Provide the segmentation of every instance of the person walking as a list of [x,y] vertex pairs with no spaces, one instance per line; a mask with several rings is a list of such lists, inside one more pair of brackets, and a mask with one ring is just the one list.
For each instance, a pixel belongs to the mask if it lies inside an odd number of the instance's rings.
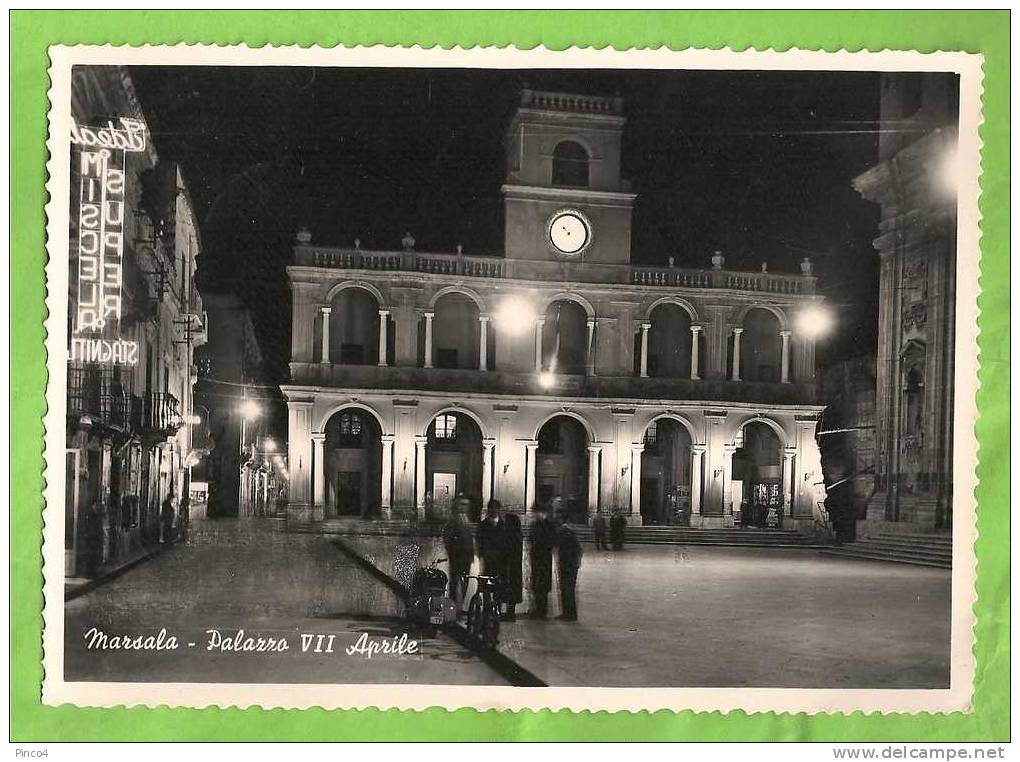
[[572,528],[561,517],[558,523],[557,539],[558,543],[559,573],[559,582],[562,613],[556,618],[566,621],[577,621],[578,617],[577,611],[576,588],[577,578],[583,554],[583,550],[581,544]]
[[179,514],[179,536],[182,541],[186,541],[188,536],[188,532],[190,521],[190,496],[185,492],[180,501]]
[[593,520],[594,540],[596,550],[608,550],[607,535],[607,523],[604,515],[601,510],[597,510]]
[[458,615],[462,612],[466,588],[465,575],[469,574],[474,555],[474,540],[471,529],[464,516],[462,502],[458,500],[452,504],[450,517],[443,527],[442,537],[449,564],[450,573],[449,584],[449,596],[454,602]]
[[535,511],[536,519],[531,523],[530,531],[531,588],[535,605],[530,614],[532,618],[545,619],[548,614],[548,595],[552,587],[553,553],[557,543],[557,528],[555,522],[549,515],[548,509],[544,506],[536,506]]
[[520,518],[514,513],[510,512],[503,515],[504,531],[504,601],[506,605],[506,610],[502,618],[506,621],[516,621],[516,606],[523,600],[523,534]]
[[613,551],[618,551],[623,549],[625,539],[626,519],[618,511],[613,513],[609,523],[610,539]]
[[173,529],[175,514],[173,503],[173,493],[171,489],[161,504],[161,522],[162,526],[161,539],[161,543],[168,544],[173,541],[172,533]]

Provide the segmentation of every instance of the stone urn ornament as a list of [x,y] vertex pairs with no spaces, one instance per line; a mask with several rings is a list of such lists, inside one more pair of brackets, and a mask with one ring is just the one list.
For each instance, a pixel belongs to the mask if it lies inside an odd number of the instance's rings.
[[802,275],[807,276],[812,276],[813,274],[814,266],[812,262],[809,257],[804,257],[800,264]]
[[401,241],[403,249],[409,251],[414,250],[416,242],[415,239],[409,231],[405,232],[404,236]]
[[312,239],[312,234],[310,230],[307,226],[303,226],[296,232],[296,239],[299,244],[306,245],[310,243]]
[[712,265],[714,270],[720,270],[724,267],[725,259],[721,251],[716,250],[711,258]]

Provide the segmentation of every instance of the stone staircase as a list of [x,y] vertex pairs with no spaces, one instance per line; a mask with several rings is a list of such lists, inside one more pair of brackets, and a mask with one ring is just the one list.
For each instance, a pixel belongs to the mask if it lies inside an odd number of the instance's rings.
[[[808,548],[825,548],[829,547],[793,530],[740,528],[706,529],[672,526],[631,526],[626,529],[625,544],[630,545],[709,545],[745,547]],[[288,531],[343,535],[400,536],[440,536],[443,522],[429,522],[417,523],[404,520],[364,520],[352,518],[302,524],[289,520],[287,527]],[[571,525],[581,541],[590,544],[594,543],[594,532],[590,526]],[[526,523],[523,531],[528,534]]]
[[[816,548],[829,547],[793,530],[745,528],[730,528],[710,529],[673,526],[632,526],[627,528],[625,536],[625,544],[654,545],[711,545],[743,547]],[[588,526],[574,527],[580,541],[588,543],[594,541],[593,529]]]
[[824,550],[824,554],[844,557],[915,564],[950,569],[952,565],[952,536],[947,534],[895,533],[884,532],[861,540]]

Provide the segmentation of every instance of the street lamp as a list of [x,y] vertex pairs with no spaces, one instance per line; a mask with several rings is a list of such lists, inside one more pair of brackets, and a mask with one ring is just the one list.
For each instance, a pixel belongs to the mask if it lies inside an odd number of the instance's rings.
[[255,420],[261,415],[262,411],[261,407],[253,400],[247,399],[249,400],[244,400],[240,406],[239,411],[244,418],[248,420]]
[[276,448],[276,444],[274,440],[270,437],[266,437],[263,442],[263,446],[264,450],[268,453],[275,452]]
[[555,375],[549,371],[542,371],[539,375],[539,383],[542,388],[548,389],[554,386],[555,382]]
[[532,329],[536,316],[534,308],[530,301],[522,296],[510,295],[502,299],[495,313],[495,321],[500,330],[511,336],[518,336],[523,335]]
[[797,331],[808,338],[816,339],[831,332],[834,324],[834,319],[830,310],[819,305],[811,305],[801,310],[798,314],[796,320]]

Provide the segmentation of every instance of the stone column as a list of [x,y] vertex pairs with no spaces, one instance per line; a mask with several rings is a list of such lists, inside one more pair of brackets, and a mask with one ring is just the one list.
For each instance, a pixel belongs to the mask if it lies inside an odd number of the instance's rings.
[[479,371],[487,371],[487,344],[489,316],[485,315],[479,315],[480,328],[479,351]]
[[496,439],[483,439],[482,445],[483,449],[482,454],[482,506],[483,514],[487,506],[489,501],[492,497],[493,473],[493,456],[496,443]]
[[738,327],[733,329],[734,340],[733,347],[733,356],[732,375],[731,380],[736,381],[740,381],[740,367],[741,345],[741,336],[744,328]]
[[322,433],[312,433],[311,438],[313,449],[314,470],[313,487],[313,519],[318,520],[325,519],[325,474],[324,447],[326,435]]
[[394,457],[393,465],[394,481],[391,507],[416,508],[415,491],[415,463],[416,457],[414,440],[416,432],[414,427],[413,416],[417,408],[416,402],[406,401],[394,401],[393,405],[395,412],[394,424],[395,440],[393,451]]
[[782,495],[783,499],[782,512],[781,516],[792,516],[792,500],[794,473],[793,469],[794,459],[797,451],[795,447],[787,447],[784,451],[783,458],[782,481]]
[[424,368],[433,368],[433,321],[435,313],[430,311],[424,313],[425,325],[424,358]]
[[535,326],[535,369],[536,373],[541,372],[542,368],[543,342],[543,335],[545,320],[544,316],[536,319]]
[[586,357],[586,376],[595,376],[595,366],[594,335],[596,323],[594,318],[587,319],[587,334]]
[[631,444],[631,450],[630,489],[631,493],[630,500],[630,512],[631,516],[641,517],[641,502],[640,497],[642,464],[641,463],[644,444]]
[[416,495],[415,502],[419,521],[425,519],[426,469],[426,465],[425,461],[426,455],[427,437],[420,435],[415,437],[415,487]]
[[780,333],[782,344],[781,383],[790,383],[790,343],[791,331],[783,329]]
[[651,323],[646,321],[641,324],[640,355],[640,376],[644,378],[648,377],[648,339]]
[[525,506],[528,513],[533,510],[536,497],[536,485],[537,457],[538,441],[525,442],[526,452]]
[[691,510],[692,516],[699,516],[701,512],[703,472],[702,464],[703,456],[706,450],[706,445],[692,445],[691,450]]
[[690,363],[691,371],[690,376],[691,380],[700,380],[699,370],[699,344],[700,334],[702,330],[702,325],[692,324],[690,327],[692,343],[691,344],[691,359]]
[[723,471],[722,475],[723,483],[723,515],[732,517],[734,511],[732,503],[731,481],[732,475],[732,461],[733,455],[736,449],[735,445],[729,444],[723,445]]
[[310,472],[312,467],[311,434],[311,420],[312,400],[288,400],[288,462],[290,491],[289,510],[298,520],[306,520],[311,518]]
[[379,309],[379,356],[378,365],[384,367],[388,365],[387,348],[388,340],[387,342],[388,319],[390,312],[387,310]]
[[393,461],[393,452],[395,440],[395,435],[381,435],[382,454],[381,469],[381,487],[380,502],[383,518],[388,520],[391,516],[392,501]]
[[590,519],[598,509],[600,483],[599,479],[600,465],[600,460],[602,449],[602,445],[590,444],[588,447],[588,464],[589,468],[588,481],[588,499],[587,512]]
[[325,306],[321,308],[322,321],[321,342],[321,356],[320,363],[327,364],[331,362],[330,355],[330,321],[331,307]]

